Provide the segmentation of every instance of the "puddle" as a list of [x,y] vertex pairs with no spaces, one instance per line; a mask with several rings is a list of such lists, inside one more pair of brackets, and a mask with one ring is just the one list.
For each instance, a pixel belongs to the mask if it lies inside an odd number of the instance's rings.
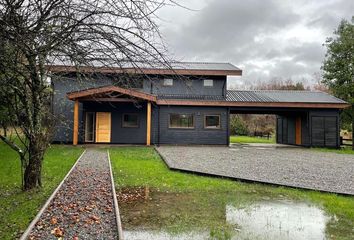
[[197,239],[255,239],[266,240],[271,239],[298,240],[325,239],[329,236],[337,238],[352,235],[353,223],[344,228],[334,217],[329,217],[322,209],[304,202],[298,202],[281,199],[274,199],[273,197],[255,193],[236,193],[224,192],[210,193],[206,192],[176,193],[159,192],[154,190],[143,188],[137,188],[121,191],[119,204],[125,238],[134,240],[165,239],[179,239],[184,240]]
[[325,233],[326,225],[330,218],[326,216],[325,212],[317,207],[311,206],[305,203],[299,203],[280,201],[276,201],[272,202],[267,202],[259,203],[240,209],[230,205],[226,206],[226,218],[227,222],[239,226],[240,230],[240,234],[237,234],[238,239],[266,239],[273,239],[296,240],[304,239],[309,240],[325,239],[326,237]]

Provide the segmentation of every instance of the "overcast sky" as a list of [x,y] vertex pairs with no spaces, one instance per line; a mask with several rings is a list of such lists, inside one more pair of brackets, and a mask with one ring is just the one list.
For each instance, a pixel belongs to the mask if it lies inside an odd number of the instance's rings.
[[179,0],[183,5],[194,10],[189,10],[177,7],[166,7],[159,12],[161,31],[170,52],[176,60],[185,61],[198,61],[229,62],[243,69],[243,77],[230,78],[228,82],[241,88],[251,82],[268,80],[273,77],[292,78],[295,82],[304,79],[313,80],[313,74],[320,71],[320,67],[324,58],[325,49],[322,45],[338,25],[341,19],[345,18],[349,20],[354,13],[354,0],[320,0],[314,1],[300,0],[187,0]]

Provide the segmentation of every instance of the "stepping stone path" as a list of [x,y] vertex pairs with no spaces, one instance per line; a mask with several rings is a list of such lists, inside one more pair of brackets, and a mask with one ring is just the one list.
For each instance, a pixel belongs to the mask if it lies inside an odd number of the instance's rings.
[[117,239],[118,233],[115,214],[108,156],[107,152],[102,150],[88,149],[81,158],[73,170],[57,193],[32,230],[28,239],[72,239],[76,240],[81,239]]

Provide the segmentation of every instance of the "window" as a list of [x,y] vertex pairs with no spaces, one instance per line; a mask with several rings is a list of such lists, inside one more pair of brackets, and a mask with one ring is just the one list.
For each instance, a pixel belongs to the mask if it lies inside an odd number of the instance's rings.
[[165,78],[163,81],[163,85],[166,86],[173,86],[173,79],[169,78]]
[[209,79],[205,79],[203,82],[204,87],[213,87],[213,80]]
[[85,123],[85,142],[92,142],[94,141],[95,121],[95,113],[93,112],[86,112]]
[[220,129],[220,115],[205,115],[204,123],[204,127],[208,129]]
[[169,128],[194,128],[194,118],[193,114],[170,114]]
[[126,128],[135,128],[139,127],[138,114],[123,114],[123,117],[122,126]]
[[193,83],[191,79],[187,79],[186,81],[186,85],[189,87],[192,87]]

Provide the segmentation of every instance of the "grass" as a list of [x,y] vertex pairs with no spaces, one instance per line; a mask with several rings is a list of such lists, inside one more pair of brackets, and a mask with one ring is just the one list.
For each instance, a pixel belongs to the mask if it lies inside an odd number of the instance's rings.
[[346,147],[343,147],[339,149],[322,148],[313,148],[314,150],[324,152],[332,152],[340,154],[354,154],[354,150],[349,146],[344,146]]
[[271,137],[270,139],[258,137],[242,136],[230,136],[230,143],[275,143],[275,137]]
[[[200,225],[209,227],[213,225],[213,229],[227,229],[227,226],[221,226],[217,223],[223,222],[225,208],[225,204],[229,202],[236,204],[248,204],[255,201],[267,199],[288,199],[296,201],[303,201],[311,203],[325,210],[328,215],[336,215],[339,221],[332,221],[328,224],[326,233],[334,239],[354,239],[354,233],[354,198],[313,191],[259,184],[247,183],[219,178],[209,177],[169,170],[153,148],[141,147],[128,147],[126,148],[111,148],[110,151],[116,186],[120,188],[145,186],[153,189],[158,192],[170,193],[177,193],[175,202],[167,207],[171,211],[168,216],[180,216],[180,221],[172,221],[168,220],[163,224],[161,222],[164,215],[158,217],[154,221],[158,222],[159,226],[173,224],[178,225],[174,227],[181,230],[188,226]],[[159,197],[160,201],[156,204],[153,212],[161,212],[167,214],[165,209],[157,210],[157,206],[163,205],[162,197]],[[185,210],[187,202],[193,203],[190,209]],[[180,200],[181,195],[187,196],[188,200]],[[129,213],[125,212],[123,208],[123,213],[129,217]],[[127,209],[130,205],[123,205]],[[151,219],[144,222],[151,222]],[[170,209],[175,208],[175,212]],[[145,208],[140,212],[145,212]],[[198,201],[198,205],[194,204]]]
[[25,192],[21,191],[20,162],[17,154],[1,141],[0,143],[0,229],[0,239],[13,239],[18,238],[32,220],[38,211],[66,174],[70,169],[83,150],[82,149],[69,146],[57,145],[52,145],[48,150],[45,155],[43,166],[43,174],[42,178],[43,184],[43,188]]

